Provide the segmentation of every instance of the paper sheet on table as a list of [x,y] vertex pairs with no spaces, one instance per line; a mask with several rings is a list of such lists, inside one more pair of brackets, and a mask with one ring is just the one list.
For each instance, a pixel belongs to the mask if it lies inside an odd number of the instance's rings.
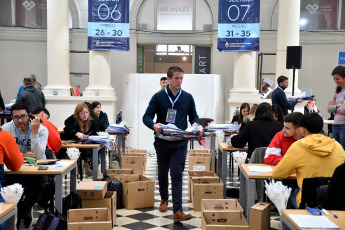
[[335,229],[339,229],[339,227],[326,217],[324,216],[319,216],[305,215],[289,214],[289,217],[301,228],[317,228],[317,229],[321,228],[325,228],[330,229],[330,228]]
[[269,166],[248,166],[248,169],[252,172],[272,172],[272,168]]
[[54,164],[50,165],[46,165],[46,166],[51,167],[66,167],[73,163],[74,162],[68,161],[59,161]]

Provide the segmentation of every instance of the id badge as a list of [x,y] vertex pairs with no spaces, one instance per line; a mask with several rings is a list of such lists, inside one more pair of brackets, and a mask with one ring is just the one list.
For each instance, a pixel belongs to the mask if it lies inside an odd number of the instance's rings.
[[175,123],[176,115],[177,111],[173,109],[168,109],[166,118],[166,122],[171,123]]

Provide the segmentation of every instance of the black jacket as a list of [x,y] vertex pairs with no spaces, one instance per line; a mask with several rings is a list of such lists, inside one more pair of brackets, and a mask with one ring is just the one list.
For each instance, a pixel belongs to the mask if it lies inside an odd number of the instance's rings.
[[[60,134],[62,140],[78,140],[78,138],[74,135],[78,132],[81,132],[81,130],[77,120],[74,116],[75,115],[72,115],[66,119],[64,123],[65,124],[64,131],[61,135]],[[90,120],[90,126],[89,130],[85,132],[86,131],[82,132],[86,135],[97,135],[97,132],[101,130],[99,130],[99,125],[94,120]]]
[[105,131],[109,125],[108,117],[107,114],[101,111],[99,117],[98,117],[100,124],[100,129],[101,131]]
[[46,103],[46,101],[44,95],[41,90],[37,89],[33,86],[27,86],[19,95],[17,99],[16,103],[24,104],[27,105],[28,108],[30,113],[34,110],[33,109],[40,106],[41,107],[45,107]]

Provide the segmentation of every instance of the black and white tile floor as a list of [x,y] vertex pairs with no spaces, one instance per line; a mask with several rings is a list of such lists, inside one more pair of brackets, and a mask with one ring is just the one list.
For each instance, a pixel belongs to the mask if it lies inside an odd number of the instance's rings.
[[[172,229],[176,230],[183,229],[201,229],[201,213],[193,210],[191,201],[188,200],[188,178],[187,174],[188,170],[188,156],[183,176],[183,208],[184,212],[192,214],[193,218],[187,221],[176,223],[173,222],[173,216],[171,196],[170,196],[168,212],[164,213],[159,212],[158,208],[160,203],[160,196],[158,190],[157,165],[156,160],[156,156],[147,156],[147,168],[145,174],[148,177],[155,180],[155,204],[153,208],[149,208],[133,210],[121,209],[117,210],[117,221],[114,229],[122,230],[133,229],[137,230],[146,229],[154,230],[163,229]],[[239,181],[237,168],[236,164],[234,168],[233,178],[228,178],[227,188],[239,188]],[[280,229],[279,224],[280,219],[278,214],[271,212],[271,229],[275,230]],[[43,211],[37,204],[34,208],[35,223],[39,216]],[[66,196],[69,189],[68,182],[66,179],[64,190]],[[89,177],[84,180],[91,180],[91,178]],[[171,189],[171,185],[169,185],[169,189]]]

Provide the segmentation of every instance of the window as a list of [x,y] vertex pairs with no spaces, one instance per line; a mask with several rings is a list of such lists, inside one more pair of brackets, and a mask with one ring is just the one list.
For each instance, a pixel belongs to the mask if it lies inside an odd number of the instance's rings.
[[192,49],[191,45],[157,45],[156,48],[156,55],[164,55],[181,56],[188,56],[192,55]]

